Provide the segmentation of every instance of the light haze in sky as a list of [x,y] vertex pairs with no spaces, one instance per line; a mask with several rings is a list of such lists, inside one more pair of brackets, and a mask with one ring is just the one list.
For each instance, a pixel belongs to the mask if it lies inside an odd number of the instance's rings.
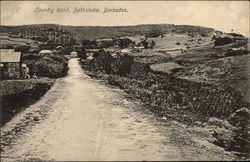
[[[230,32],[232,28],[236,33],[240,33],[246,36],[249,36],[249,1],[167,1],[103,1],[70,1],[66,2],[48,1],[1,1],[1,25],[13,25],[36,24],[56,24],[78,26],[119,26],[145,24],[161,24],[192,25],[196,25],[214,28],[221,31]],[[98,8],[102,11],[105,7],[110,8],[122,8],[127,9],[128,12],[114,13],[90,13],[82,12],[73,14],[74,7],[81,8]],[[35,8],[46,9],[50,8],[55,10],[58,8],[69,8],[73,12],[67,13],[59,13],[55,12],[52,14],[48,12],[35,12]]]

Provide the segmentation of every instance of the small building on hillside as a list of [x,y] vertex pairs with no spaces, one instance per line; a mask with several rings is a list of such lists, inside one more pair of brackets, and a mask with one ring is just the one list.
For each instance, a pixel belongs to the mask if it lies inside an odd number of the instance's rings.
[[20,78],[21,74],[20,75],[21,69],[21,53],[19,52],[14,52],[14,49],[1,49],[0,52],[0,78],[3,79],[16,79]]
[[54,53],[50,50],[42,50],[38,53],[41,54],[52,54]]
[[127,48],[125,49],[121,49],[121,51],[119,52],[124,53],[129,53],[131,50]]

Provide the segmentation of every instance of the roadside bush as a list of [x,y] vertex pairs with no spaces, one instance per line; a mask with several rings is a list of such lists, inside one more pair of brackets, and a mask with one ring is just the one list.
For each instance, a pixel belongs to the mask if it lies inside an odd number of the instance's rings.
[[84,47],[81,48],[81,49],[77,51],[77,57],[81,59],[85,59],[87,56],[86,55],[86,51]]
[[148,49],[149,43],[145,40],[144,39],[141,43],[145,49]]
[[100,50],[97,55],[95,59],[94,60],[94,66],[98,68],[99,70],[103,70],[107,73],[110,73],[111,71],[111,65],[112,57],[110,53],[108,52],[103,51],[105,50]]
[[131,69],[131,67],[133,63],[133,57],[130,56],[126,54],[122,55],[119,55],[117,58],[113,59],[111,66],[113,72],[120,75],[124,75],[129,73]]
[[60,53],[64,55],[70,55],[73,50],[74,50],[72,46],[68,46],[64,47]]
[[28,68],[29,67],[31,75],[35,74],[40,77],[44,77],[55,78],[62,77],[66,75],[68,70],[68,65],[67,67],[68,62],[66,58],[64,56],[56,55],[46,55],[42,57],[27,64]]

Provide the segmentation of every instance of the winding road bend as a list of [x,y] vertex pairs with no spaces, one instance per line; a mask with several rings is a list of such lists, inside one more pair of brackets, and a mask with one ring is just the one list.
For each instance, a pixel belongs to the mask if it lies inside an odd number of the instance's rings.
[[[140,105],[138,102],[127,100],[122,90],[106,86],[102,83],[87,76],[81,68],[77,59],[71,59],[69,62],[69,71],[68,76],[56,80],[55,84],[39,101],[32,105],[16,116],[2,128],[3,141],[1,142],[5,144],[2,150],[2,160],[98,160],[180,160],[195,159],[193,154],[186,155],[181,148],[172,144],[166,134],[159,130],[156,120],[153,115],[143,113],[137,109]],[[9,139],[11,142],[6,144]]]

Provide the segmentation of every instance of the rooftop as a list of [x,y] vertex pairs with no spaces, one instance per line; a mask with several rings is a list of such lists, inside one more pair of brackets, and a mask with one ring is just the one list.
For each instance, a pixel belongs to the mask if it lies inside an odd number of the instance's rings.
[[0,63],[9,63],[20,62],[21,54],[20,52],[6,53],[1,52],[0,55]]
[[42,50],[38,53],[41,54],[51,54],[54,53],[50,50]]

